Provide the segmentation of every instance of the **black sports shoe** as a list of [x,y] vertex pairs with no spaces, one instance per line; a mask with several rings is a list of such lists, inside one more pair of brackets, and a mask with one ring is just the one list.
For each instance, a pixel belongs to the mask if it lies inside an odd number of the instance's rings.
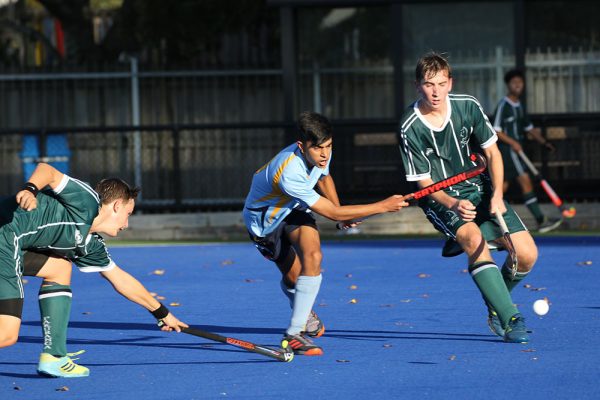
[[283,338],[281,344],[282,349],[288,347],[294,351],[294,354],[300,355],[313,356],[318,356],[323,354],[323,349],[313,343],[312,340],[306,337],[302,334],[293,335],[285,334]]
[[544,220],[538,225],[538,232],[543,233],[545,233],[555,229],[559,226],[560,226],[563,221],[562,218],[552,219],[545,217],[544,216]]

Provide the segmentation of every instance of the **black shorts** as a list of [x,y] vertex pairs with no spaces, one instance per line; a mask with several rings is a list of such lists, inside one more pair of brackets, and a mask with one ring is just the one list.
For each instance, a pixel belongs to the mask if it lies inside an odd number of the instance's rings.
[[288,238],[288,234],[301,226],[310,226],[318,230],[315,219],[310,212],[292,210],[292,212],[278,225],[274,231],[264,237],[259,237],[250,233],[250,237],[261,254],[269,260],[278,263],[286,259],[291,248],[291,244]]

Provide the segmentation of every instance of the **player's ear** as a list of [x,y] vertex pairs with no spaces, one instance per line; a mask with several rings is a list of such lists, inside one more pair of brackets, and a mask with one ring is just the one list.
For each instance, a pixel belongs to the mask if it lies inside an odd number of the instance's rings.
[[298,141],[296,142],[302,154],[303,152],[304,154],[304,149],[305,151],[303,143],[300,141]]
[[116,199],[112,204],[112,210],[114,213],[118,213],[120,209],[123,205],[123,201],[120,199]]

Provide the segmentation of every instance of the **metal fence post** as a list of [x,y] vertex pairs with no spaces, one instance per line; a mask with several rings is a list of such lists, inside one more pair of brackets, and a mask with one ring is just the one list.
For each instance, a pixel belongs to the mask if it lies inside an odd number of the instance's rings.
[[[132,124],[135,128],[140,126],[140,109],[139,88],[138,59],[135,57],[130,57],[131,75],[131,112]],[[133,132],[134,136],[134,178],[135,186],[142,187],[142,156],[141,133],[138,129]],[[140,201],[142,200],[142,195],[141,193],[137,196]]]
[[501,46],[496,46],[495,50],[495,60],[496,66],[495,64],[496,74],[496,99],[499,100],[503,95],[504,90],[503,73],[503,50]]
[[315,112],[319,113],[323,112],[322,108],[321,85],[321,75],[319,69],[319,63],[315,60],[313,64],[313,108]]

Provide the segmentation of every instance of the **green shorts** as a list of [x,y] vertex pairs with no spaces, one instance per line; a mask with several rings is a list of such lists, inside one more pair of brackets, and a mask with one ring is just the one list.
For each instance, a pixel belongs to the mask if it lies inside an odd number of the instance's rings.
[[518,155],[510,146],[502,144],[503,145],[499,145],[499,149],[502,155],[504,167],[504,180],[509,182],[514,180],[519,176],[527,173],[527,169]]
[[0,314],[14,316],[20,318],[22,312],[24,293],[22,278],[22,263],[23,253],[20,248],[15,249],[15,234],[9,230],[0,230]]
[[[467,223],[458,214],[442,205],[428,198],[427,200],[421,202],[420,206],[428,219],[436,229],[445,235],[448,240],[443,250],[442,255],[446,257],[451,257],[462,253],[463,251],[455,240],[458,229]],[[489,209],[490,195],[475,192],[464,197],[475,205],[477,214],[474,221],[479,227],[485,240],[489,242],[501,237],[502,233],[499,225],[495,217],[490,214]],[[507,211],[503,216],[510,232],[515,233],[521,231],[528,231],[520,218],[508,203],[504,201]]]

